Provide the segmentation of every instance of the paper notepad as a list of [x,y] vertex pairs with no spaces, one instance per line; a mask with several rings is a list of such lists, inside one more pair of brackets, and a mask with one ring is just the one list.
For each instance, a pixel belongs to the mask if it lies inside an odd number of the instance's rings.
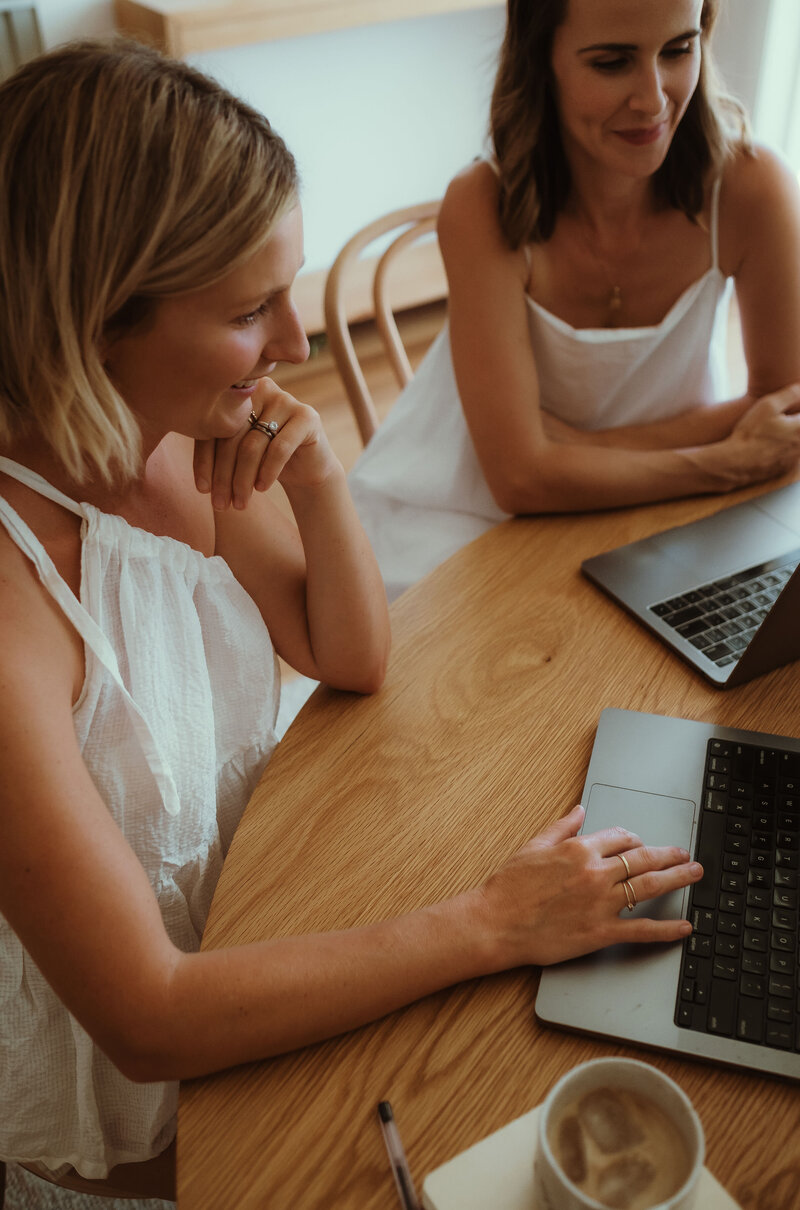
[[[428,1174],[423,1185],[423,1203],[425,1210],[517,1210],[533,1210],[533,1163],[536,1150],[538,1107],[490,1135],[456,1157]],[[742,1210],[705,1167],[701,1176],[697,1204],[703,1210]]]

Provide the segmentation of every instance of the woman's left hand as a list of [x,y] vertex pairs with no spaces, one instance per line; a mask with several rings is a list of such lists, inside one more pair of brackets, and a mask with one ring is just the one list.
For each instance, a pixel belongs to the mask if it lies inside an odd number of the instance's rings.
[[254,489],[264,493],[277,481],[287,489],[318,486],[340,467],[327,439],[319,414],[313,408],[301,403],[268,378],[262,378],[253,397],[253,413],[264,426],[273,422],[278,426],[274,436],[248,422],[236,436],[223,439],[196,440],[194,456],[194,476],[198,491],[211,493],[214,508],[222,512],[232,504],[237,510],[246,508]]

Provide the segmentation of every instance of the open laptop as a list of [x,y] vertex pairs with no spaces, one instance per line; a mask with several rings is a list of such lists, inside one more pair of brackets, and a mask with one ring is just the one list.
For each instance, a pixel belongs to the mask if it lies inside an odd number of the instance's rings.
[[722,510],[711,516],[666,531],[585,560],[581,567],[585,575],[635,616],[718,688],[735,686],[800,657],[800,481]]
[[649,845],[678,844],[702,860],[706,874],[699,884],[638,905],[633,914],[672,919],[687,916],[695,929],[687,941],[664,945],[623,944],[543,970],[536,1002],[536,1016],[544,1023],[800,1080],[800,969],[798,896],[800,845],[800,740],[632,711],[605,709],[600,718],[582,799],[587,811],[583,831],[592,832],[617,824],[634,831]]

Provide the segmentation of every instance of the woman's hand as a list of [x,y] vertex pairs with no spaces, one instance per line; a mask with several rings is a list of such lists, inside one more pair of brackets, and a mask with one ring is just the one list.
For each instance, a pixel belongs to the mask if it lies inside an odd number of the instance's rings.
[[800,383],[794,383],[782,389],[757,399],[737,422],[728,438],[704,449],[703,456],[707,458],[711,470],[718,480],[718,489],[727,490],[779,476],[791,470],[800,458]]
[[265,492],[277,481],[287,488],[319,487],[340,466],[330,447],[318,413],[280,388],[269,378],[262,378],[253,399],[253,412],[263,424],[275,421],[278,427],[274,437],[248,424],[233,438],[195,441],[194,474],[198,490],[211,493],[214,509],[222,511],[232,505],[237,509],[245,509],[254,490]]
[[618,942],[673,941],[687,935],[692,929],[686,920],[654,920],[639,916],[631,918],[626,910],[629,895],[640,903],[700,880],[703,870],[685,850],[675,847],[648,848],[637,836],[620,827],[578,837],[585,812],[579,805],[516,852],[485,884],[481,891],[493,933],[500,941],[500,969],[526,964],[546,965],[572,958]]

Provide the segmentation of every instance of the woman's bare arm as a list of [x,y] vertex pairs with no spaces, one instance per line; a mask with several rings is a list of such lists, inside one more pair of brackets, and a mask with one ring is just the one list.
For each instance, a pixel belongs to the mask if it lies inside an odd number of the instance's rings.
[[[525,295],[527,270],[522,253],[508,250],[497,220],[497,182],[487,165],[475,165],[449,186],[438,227],[450,288],[450,322],[454,367],[465,414],[487,481],[499,505],[509,512],[555,511],[617,506],[703,492],[722,491],[788,471],[800,454],[800,419],[789,414],[800,400],[791,393],[761,409],[753,422],[753,391],[765,381],[753,379],[746,397],[712,408],[694,408],[669,422],[582,434],[541,412],[538,378],[529,339]],[[740,422],[750,416],[750,427],[732,439]],[[791,372],[790,359],[783,355],[779,373]],[[788,348],[789,324],[782,326]]]
[[617,830],[577,838],[584,814],[579,807],[527,844],[481,887],[402,917],[351,930],[286,938],[217,951],[184,954],[170,941],[145,872],[100,797],[78,751],[71,711],[75,656],[32,578],[29,588],[15,593],[0,589],[0,604],[14,640],[0,652],[0,909],[64,1004],[125,1074],[136,1080],[185,1078],[288,1050],[357,1026],[454,982],[522,964],[554,962],[617,941],[675,940],[689,929],[685,921],[623,920],[619,861],[611,854],[626,851],[639,900],[694,882],[701,872],[682,849],[646,850],[633,835]]
[[[216,549],[258,605],[279,654],[298,671],[336,688],[364,692],[374,692],[383,682],[390,645],[390,631],[385,589],[372,551],[352,503],[341,464],[331,450],[318,414],[265,378],[254,403],[259,415],[277,418],[282,428],[273,440],[251,429],[226,442],[201,443],[194,464],[206,458],[205,477],[232,502],[215,513]],[[276,482],[281,482],[294,512],[295,526],[262,494]]]

